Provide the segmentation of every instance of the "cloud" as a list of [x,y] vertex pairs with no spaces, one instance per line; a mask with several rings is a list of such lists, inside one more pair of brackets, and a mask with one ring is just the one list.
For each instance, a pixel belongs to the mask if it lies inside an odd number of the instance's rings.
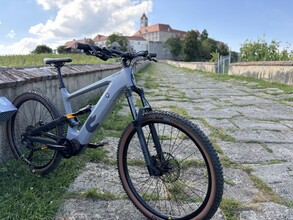
[[135,23],[140,17],[142,13],[151,11],[152,5],[152,0],[146,0],[136,1],[130,0],[98,0],[38,0],[38,4],[41,4],[46,11],[54,7],[58,8],[57,15],[54,20],[49,20],[45,23],[38,24],[30,28],[29,33],[42,37],[49,36],[59,38],[69,38],[88,37],[88,35],[98,34],[110,34],[114,32],[119,32],[126,35],[130,35],[134,34],[136,30]]
[[[56,10],[57,12],[55,17],[47,20],[46,22],[40,23],[30,27],[28,31],[33,37],[23,39],[19,42],[8,47],[11,48],[14,46],[21,46],[10,51],[22,53],[25,51],[31,52],[40,43],[48,45],[53,49],[62,44],[69,40],[87,38],[96,36],[98,34],[108,35],[117,32],[127,35],[133,35],[137,30],[138,27],[134,26],[139,20],[142,14],[151,12],[152,8],[152,0],[70,0],[37,0],[37,4],[41,5],[44,10]],[[22,47],[22,51],[18,49]]]
[[[42,43],[40,40],[33,38],[25,38],[20,41],[11,45],[8,46],[0,45],[0,54],[27,54],[31,52],[36,46]],[[6,52],[9,51],[9,53]]]
[[62,8],[62,6],[67,4],[68,3],[72,1],[70,0],[37,0],[37,3],[42,6],[45,10],[49,10],[53,8],[53,7]]
[[14,30],[11,30],[7,35],[7,37],[12,38],[14,38],[16,34]]

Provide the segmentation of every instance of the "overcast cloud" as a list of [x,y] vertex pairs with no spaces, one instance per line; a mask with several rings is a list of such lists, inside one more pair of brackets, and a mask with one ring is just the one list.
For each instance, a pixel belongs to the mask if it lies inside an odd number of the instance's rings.
[[[152,8],[152,0],[80,0],[36,0],[36,3],[40,5],[45,10],[57,10],[56,16],[43,23],[39,23],[30,27],[28,31],[33,37],[27,37],[11,45],[5,46],[0,44],[0,53],[4,51],[15,54],[22,54],[31,52],[37,45],[45,44],[54,49],[58,46],[63,44],[69,40],[76,39],[91,38],[98,34],[108,35],[117,32],[127,35],[133,35],[137,30],[136,24],[143,13],[151,12]],[[9,37],[14,37],[17,33],[17,29],[10,33]]]

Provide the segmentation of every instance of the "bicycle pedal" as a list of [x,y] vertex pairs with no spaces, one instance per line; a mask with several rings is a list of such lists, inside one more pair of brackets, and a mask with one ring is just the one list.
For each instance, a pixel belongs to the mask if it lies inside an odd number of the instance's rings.
[[86,146],[89,148],[96,148],[103,147],[109,145],[109,143],[107,142],[100,142],[96,143],[94,144],[95,143],[90,143]]

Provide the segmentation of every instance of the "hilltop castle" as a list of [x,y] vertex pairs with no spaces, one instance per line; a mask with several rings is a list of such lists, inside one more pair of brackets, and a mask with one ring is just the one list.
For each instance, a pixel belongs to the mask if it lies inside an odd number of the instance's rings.
[[140,21],[140,29],[133,35],[136,36],[141,36],[148,41],[159,42],[165,42],[168,38],[173,37],[185,38],[186,33],[185,31],[175,30],[170,27],[170,25],[166,24],[157,24],[149,26],[148,25],[148,19],[144,13],[141,18]]
[[[145,12],[140,19],[140,29],[132,36],[125,36],[129,41],[129,50],[134,51],[148,50],[152,52],[156,52],[159,59],[167,59],[171,57],[169,50],[165,47],[163,45],[166,40],[171,37],[175,37],[184,38],[187,32],[173,29],[167,24],[157,24],[149,26],[148,23],[148,19]],[[87,40],[88,42],[99,46],[104,47],[108,38],[107,36],[97,34],[95,38]],[[74,41],[69,41],[65,43],[65,49],[69,52],[75,49],[75,43],[85,43],[85,40],[72,40]]]

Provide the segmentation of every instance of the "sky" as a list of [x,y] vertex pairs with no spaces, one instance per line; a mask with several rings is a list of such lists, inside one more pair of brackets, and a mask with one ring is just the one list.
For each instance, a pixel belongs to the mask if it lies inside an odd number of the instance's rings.
[[97,34],[108,35],[117,32],[129,36],[133,35],[139,28],[141,15],[146,13],[150,25],[161,23],[170,25],[173,29],[185,31],[196,30],[201,32],[206,28],[210,38],[226,43],[232,51],[238,51],[247,40],[254,41],[265,38],[268,43],[274,40],[280,41],[281,47],[293,49],[293,0],[180,0],[63,0],[0,0],[0,55],[17,54],[28,54],[38,45],[44,44],[54,49],[68,41],[75,39],[94,38]]

